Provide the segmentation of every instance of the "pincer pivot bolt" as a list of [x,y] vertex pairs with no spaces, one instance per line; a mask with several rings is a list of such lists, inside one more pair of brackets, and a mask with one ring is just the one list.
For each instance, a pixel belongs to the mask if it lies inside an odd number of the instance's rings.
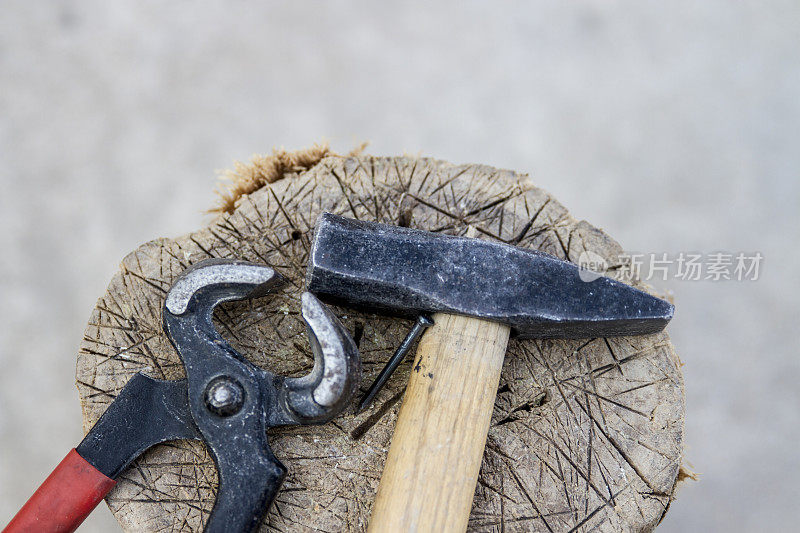
[[234,379],[227,376],[221,376],[212,380],[207,387],[205,391],[205,399],[206,407],[213,413],[219,416],[224,417],[232,416],[240,411],[244,403],[245,396],[245,392],[241,384]]

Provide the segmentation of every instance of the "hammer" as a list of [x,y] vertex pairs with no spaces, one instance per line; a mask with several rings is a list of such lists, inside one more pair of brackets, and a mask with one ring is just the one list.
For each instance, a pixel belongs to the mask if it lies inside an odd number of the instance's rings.
[[520,338],[584,338],[655,333],[662,330],[673,316],[673,305],[620,282],[601,276],[581,276],[578,266],[547,254],[504,244],[350,219],[327,213],[318,219],[305,282],[309,291],[332,302],[392,314],[413,316],[432,313],[434,323],[420,341],[373,508],[369,531],[461,532],[466,531],[506,349],[510,333]]

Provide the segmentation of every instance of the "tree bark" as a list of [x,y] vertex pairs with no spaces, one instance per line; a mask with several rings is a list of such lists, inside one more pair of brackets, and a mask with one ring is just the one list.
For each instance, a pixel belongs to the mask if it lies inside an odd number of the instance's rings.
[[[92,313],[78,354],[77,381],[87,431],[130,378],[141,370],[157,378],[178,379],[184,376],[183,366],[161,329],[160,309],[171,282],[186,266],[208,257],[229,257],[269,264],[291,281],[287,289],[267,299],[225,305],[216,314],[217,326],[236,349],[260,366],[293,377],[308,372],[314,363],[298,310],[315,218],[323,212],[459,235],[474,225],[479,238],[504,241],[574,261],[586,250],[607,260],[610,275],[625,280],[630,266],[620,262],[621,247],[602,231],[572,217],[552,196],[533,185],[527,175],[480,165],[457,165],[425,158],[353,156],[326,156],[308,170],[287,169],[283,177],[239,198],[234,212],[221,214],[209,226],[184,237],[151,241],[128,255]],[[679,360],[665,332],[651,336],[573,340],[511,340],[506,355],[469,523],[469,531],[641,531],[655,528],[670,505],[682,459],[684,389]],[[345,415],[324,426],[304,426],[271,431],[270,441],[276,456],[289,468],[288,478],[263,523],[261,531],[365,531],[411,364],[409,356],[366,413]],[[124,473],[106,501],[125,531],[201,531],[212,507],[217,480],[213,462],[201,443],[177,441],[151,448]],[[359,345],[364,367],[362,390],[372,381],[413,322],[335,307]]]

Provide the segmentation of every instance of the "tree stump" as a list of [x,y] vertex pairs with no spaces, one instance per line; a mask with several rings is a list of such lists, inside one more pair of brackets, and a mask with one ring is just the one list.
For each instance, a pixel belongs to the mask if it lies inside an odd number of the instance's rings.
[[[323,212],[459,235],[474,225],[478,237],[538,249],[574,262],[583,251],[595,252],[610,264],[609,274],[623,280],[630,266],[619,262],[621,247],[602,231],[574,218],[549,194],[533,185],[527,175],[480,165],[456,165],[431,159],[406,157],[322,156],[304,168],[282,166],[268,184],[240,197],[233,212],[221,214],[206,228],[176,239],[160,239],[145,244],[127,256],[93,311],[78,355],[77,382],[83,409],[84,429],[88,431],[134,373],[142,371],[157,378],[178,379],[185,376],[181,362],[162,331],[160,309],[171,282],[186,266],[209,257],[228,257],[269,264],[291,282],[286,290],[261,300],[223,305],[216,315],[217,326],[235,348],[258,365],[292,377],[308,372],[314,363],[299,313],[306,261],[316,217]],[[684,390],[679,360],[665,332],[651,336],[573,340],[511,340],[505,362],[469,524],[469,531],[637,531],[655,528],[670,505],[682,460]],[[409,357],[366,413],[355,416],[351,413],[322,426],[302,426],[271,431],[270,441],[276,456],[288,467],[288,476],[260,531],[365,531],[411,364]],[[201,443],[180,441],[157,446],[135,461],[106,500],[125,531],[201,531],[214,502],[217,478],[211,458]],[[411,321],[334,308],[359,345],[364,371],[362,390],[371,382],[411,326]]]

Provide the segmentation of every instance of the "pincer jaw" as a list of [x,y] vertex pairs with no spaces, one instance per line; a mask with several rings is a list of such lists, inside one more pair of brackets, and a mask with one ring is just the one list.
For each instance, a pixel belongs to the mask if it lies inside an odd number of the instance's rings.
[[344,411],[350,403],[360,383],[361,371],[360,357],[354,341],[334,314],[311,293],[305,291],[301,297],[301,309],[315,361],[314,367],[308,375],[298,378],[287,378],[285,382],[287,405],[293,414],[307,423],[321,423],[336,417]]
[[[354,341],[335,315],[311,293],[306,292],[301,295],[301,314],[306,324],[307,334],[314,357],[314,367],[308,375],[297,378],[284,378],[259,368],[258,373],[266,394],[278,400],[267,413],[268,426],[324,423],[342,413],[349,405],[360,383],[361,369],[359,353]],[[268,266],[238,261],[218,259],[207,259],[190,267],[176,279],[166,297],[163,316],[167,333],[181,355],[185,366],[199,369],[209,367],[211,353],[222,349],[226,356],[242,359],[217,332],[212,322],[213,309],[222,302],[255,298],[265,295],[285,283],[285,279]],[[198,351],[196,342],[211,342]]]
[[285,283],[285,279],[270,267],[236,260],[212,258],[200,262],[188,268],[175,280],[166,297],[164,306],[167,311],[176,316],[183,315],[194,304],[204,306],[209,313],[221,302],[255,298],[265,295]]

